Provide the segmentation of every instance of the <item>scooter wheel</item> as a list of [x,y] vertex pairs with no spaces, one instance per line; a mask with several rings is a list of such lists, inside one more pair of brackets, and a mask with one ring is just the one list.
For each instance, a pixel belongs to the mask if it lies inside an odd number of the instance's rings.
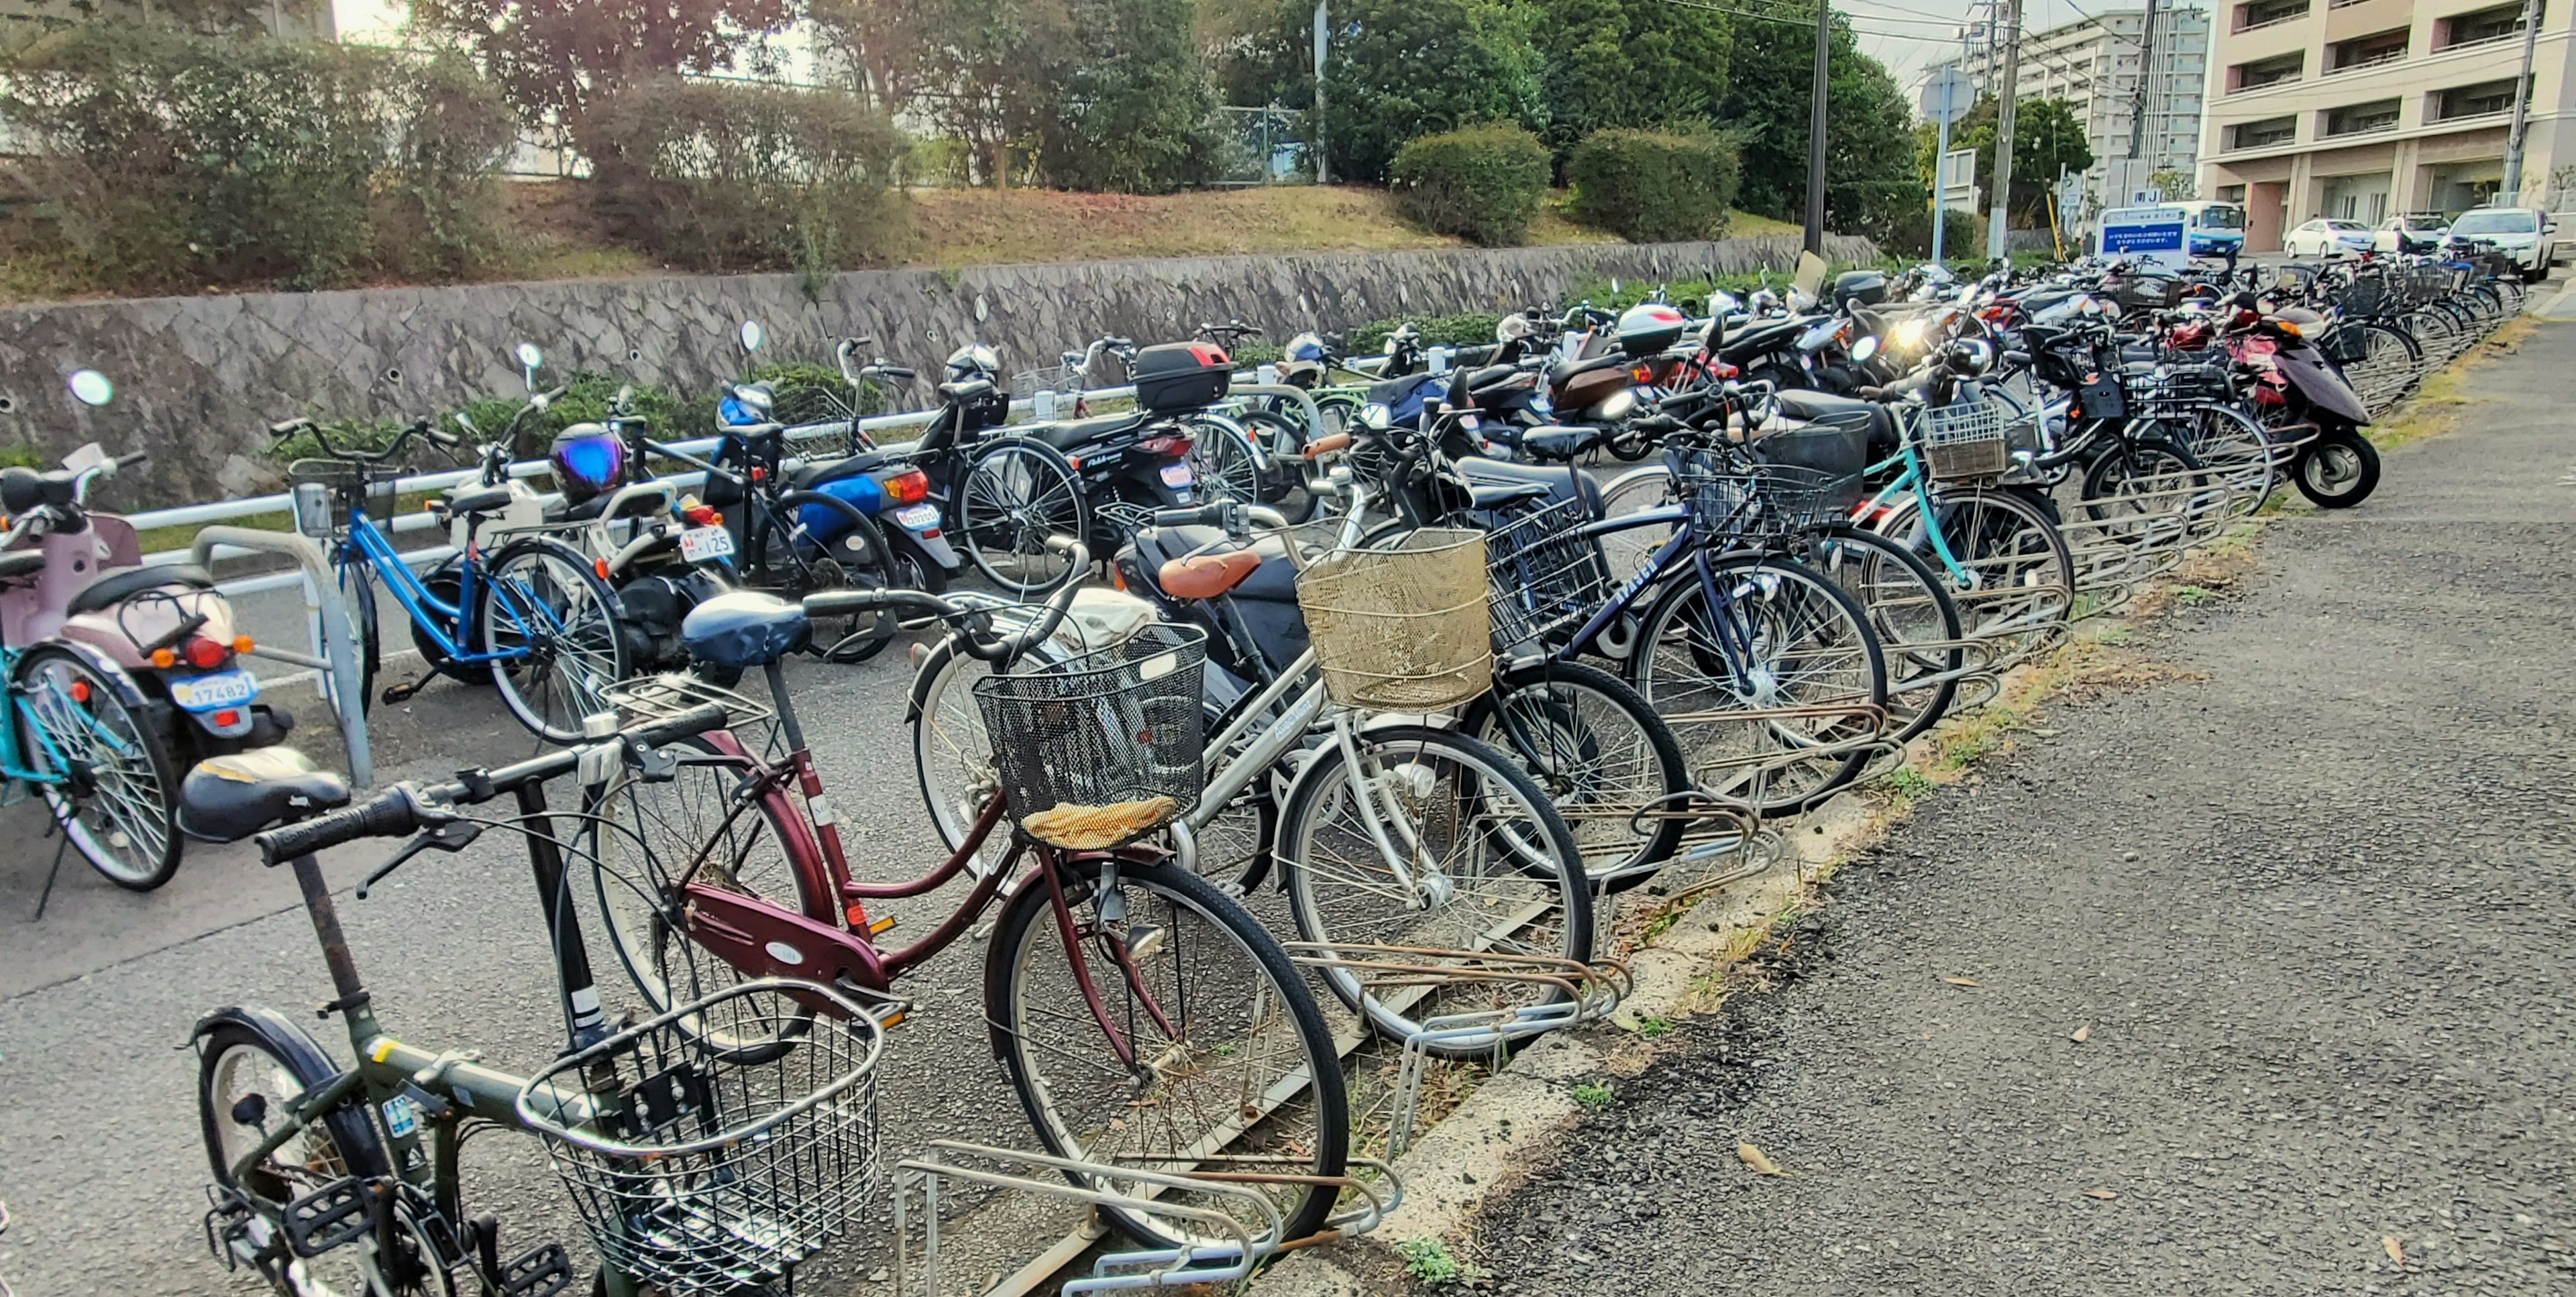
[[2380,462],[2375,448],[2354,429],[2338,429],[2324,434],[2299,452],[2292,475],[2297,490],[2319,508],[2338,509],[2356,506],[2374,492],[2380,476]]

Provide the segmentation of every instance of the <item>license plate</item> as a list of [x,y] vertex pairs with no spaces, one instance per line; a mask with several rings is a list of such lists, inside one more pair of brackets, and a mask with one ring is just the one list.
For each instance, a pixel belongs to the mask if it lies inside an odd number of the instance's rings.
[[929,504],[920,504],[896,510],[895,517],[898,523],[907,530],[924,531],[936,526],[939,520],[939,512],[937,506]]
[[682,556],[686,561],[695,562],[731,556],[735,551],[734,542],[728,529],[720,525],[689,529],[680,538]]
[[1160,471],[1162,480],[1168,486],[1176,489],[1190,487],[1195,479],[1190,465],[1179,463],[1164,466]]
[[192,714],[249,702],[257,696],[256,681],[248,671],[236,669],[193,677],[168,679],[168,690],[173,703]]

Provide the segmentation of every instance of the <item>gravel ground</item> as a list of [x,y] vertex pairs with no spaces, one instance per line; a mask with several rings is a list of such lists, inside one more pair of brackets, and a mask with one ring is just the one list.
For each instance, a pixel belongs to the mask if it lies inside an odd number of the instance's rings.
[[[2576,1293],[2576,1016],[2567,997],[2576,896],[2568,647],[2576,633],[2576,574],[2568,562],[2576,457],[2555,383],[2576,361],[2576,329],[2553,325],[2481,374],[2461,432],[2390,454],[2380,496],[2346,515],[2299,513],[2270,529],[2236,598],[2176,615],[2134,647],[2182,674],[2139,691],[2059,705],[1980,776],[1935,794],[1872,855],[1843,870],[1766,969],[1781,984],[1681,1026],[1643,1076],[1609,1080],[1617,1098],[1483,1217],[1472,1251],[1502,1291],[1533,1294]],[[1755,1175],[1738,1157],[1750,1142],[1785,1174]]]

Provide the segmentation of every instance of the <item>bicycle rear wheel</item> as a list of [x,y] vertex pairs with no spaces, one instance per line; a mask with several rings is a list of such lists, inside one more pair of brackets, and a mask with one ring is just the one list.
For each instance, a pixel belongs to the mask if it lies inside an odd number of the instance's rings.
[[1605,891],[1618,891],[1644,882],[1674,851],[1686,827],[1679,815],[1650,819],[1643,834],[1632,828],[1641,809],[1689,788],[1689,770],[1674,733],[1634,689],[1606,671],[1576,663],[1541,661],[1498,671],[1494,688],[1470,704],[1462,720],[1463,730],[1518,761],[1546,791],[1575,834],[1589,881]]
[[559,541],[531,537],[506,546],[489,564],[480,613],[482,651],[508,655],[491,661],[493,683],[513,716],[539,737],[558,744],[579,741],[583,717],[605,709],[599,690],[623,678],[628,667],[613,594],[584,557]]
[[[1028,879],[1014,892],[995,924],[985,969],[985,998],[993,1045],[1041,1142],[1051,1154],[1132,1168],[1186,1174],[1218,1154],[1277,1155],[1296,1173],[1332,1177],[1344,1172],[1350,1128],[1344,1080],[1330,1031],[1310,991],[1278,942],[1212,884],[1158,859],[1056,858],[1052,868],[1066,908],[1059,915],[1046,875]],[[1284,1185],[1265,1190],[1291,1239],[1320,1229],[1337,1196],[1330,1186]],[[1129,1236],[1154,1247],[1219,1242],[1217,1237],[1178,1236],[1144,1212],[1111,1207],[1103,1210]],[[1246,1205],[1223,1197],[1165,1191],[1153,1201],[1226,1211],[1260,1234],[1269,1222],[1246,1217]],[[1133,1184],[1069,1174],[1074,1183],[1114,1193],[1150,1196]],[[1127,1043],[1132,1062],[1112,1047],[1112,1029]]]
[[132,687],[61,644],[39,644],[19,659],[11,685],[22,753],[30,769],[59,779],[37,785],[60,831],[102,876],[127,891],[151,891],[169,881],[181,862],[183,842],[176,823],[178,776],[165,733],[153,724],[150,711],[128,701]]
[[[1301,938],[1326,944],[1364,943],[1484,953],[1590,960],[1596,933],[1592,892],[1573,833],[1534,780],[1506,755],[1464,734],[1421,726],[1381,726],[1354,736],[1359,766],[1355,773],[1337,741],[1320,746],[1282,806],[1276,854]],[[1416,1000],[1369,994],[1356,973],[1335,967],[1323,973],[1337,997],[1390,1039],[1405,1041],[1433,1017],[1472,1011],[1499,1011],[1561,1001],[1563,992],[1507,983],[1465,983],[1431,989]],[[1490,1052],[1490,1036],[1430,1047],[1444,1058]],[[1391,863],[1379,835],[1407,855]],[[1449,964],[1459,960],[1426,956],[1420,963]]]
[[969,559],[997,586],[1022,600],[1042,597],[1078,575],[1066,558],[1047,547],[1052,538],[1087,538],[1090,512],[1082,483],[1063,454],[1029,437],[1007,437],[978,449],[953,504],[954,534],[962,536]]

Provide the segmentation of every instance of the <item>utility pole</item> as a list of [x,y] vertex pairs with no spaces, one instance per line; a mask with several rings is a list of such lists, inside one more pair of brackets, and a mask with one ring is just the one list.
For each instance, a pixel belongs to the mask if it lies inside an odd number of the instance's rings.
[[1818,0],[1808,160],[1808,182],[1804,237],[1804,250],[1822,256],[1826,197],[1825,170],[1830,42],[1831,34],[1829,0]]
[[1997,96],[1997,130],[1992,202],[1987,252],[1990,260],[2002,260],[2006,255],[2006,236],[2012,166],[2012,143],[2017,104],[2017,85],[2021,37],[2022,0],[2006,0],[2001,38],[2003,43],[2003,64]]
[[2128,157],[2133,164],[2141,158],[2149,113],[2149,97],[2155,46],[2155,24],[2157,16],[2157,0],[2145,0],[2144,25],[2140,50],[2140,72],[2133,100],[2133,121]]
[[2522,11],[2523,36],[2520,74],[2515,83],[2514,114],[2508,138],[2499,197],[2506,204],[2519,206],[2526,141],[2529,91],[2532,79],[2539,14],[2539,0],[2524,0]]
[[1329,184],[1329,169],[1326,144],[1326,100],[1325,79],[1328,32],[1327,0],[1318,0],[1314,13],[1313,38],[1314,89],[1313,98],[1316,181],[1320,184]]

